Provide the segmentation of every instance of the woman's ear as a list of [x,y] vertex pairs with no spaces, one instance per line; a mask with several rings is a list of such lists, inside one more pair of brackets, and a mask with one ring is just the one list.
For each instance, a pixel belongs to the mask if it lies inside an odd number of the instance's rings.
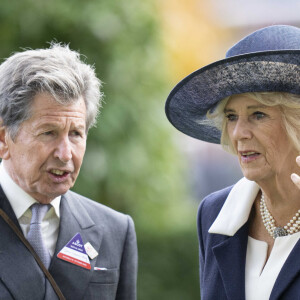
[[0,158],[5,159],[3,160],[9,159],[10,155],[9,156],[9,151],[8,147],[7,138],[8,137],[7,128],[1,124],[4,124],[0,118]]

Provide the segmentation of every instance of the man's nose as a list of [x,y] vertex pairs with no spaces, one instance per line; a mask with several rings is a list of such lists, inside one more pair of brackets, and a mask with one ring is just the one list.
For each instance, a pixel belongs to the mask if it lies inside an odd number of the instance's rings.
[[54,153],[55,158],[57,158],[61,161],[65,163],[66,163],[72,159],[72,150],[69,138],[68,137],[64,137],[59,140]]

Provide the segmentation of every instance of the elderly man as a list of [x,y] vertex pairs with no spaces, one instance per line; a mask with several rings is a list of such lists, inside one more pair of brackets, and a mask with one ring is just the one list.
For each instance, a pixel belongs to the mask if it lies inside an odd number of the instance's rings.
[[122,299],[127,300],[136,299],[137,254],[136,237],[133,222],[131,218],[70,191],[76,180],[82,163],[86,147],[87,132],[95,122],[101,99],[100,82],[96,77],[93,68],[81,61],[78,53],[58,44],[53,44],[49,49],[29,50],[15,54],[0,65],[0,155],[2,159],[0,173],[0,299],[26,299],[35,300],[70,299],[75,300],[90,299]]

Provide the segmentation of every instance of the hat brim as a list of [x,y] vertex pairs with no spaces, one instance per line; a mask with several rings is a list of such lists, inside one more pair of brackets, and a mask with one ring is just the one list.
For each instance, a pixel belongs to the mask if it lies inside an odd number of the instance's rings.
[[250,92],[286,92],[296,94],[300,94],[300,50],[282,50],[280,51],[273,51],[252,53],[232,57],[215,62],[192,73],[177,84],[168,96],[165,109],[167,117],[174,127],[186,134],[197,139],[212,143],[220,143],[221,132],[217,128],[203,124],[208,110],[212,109],[223,99],[232,95]]

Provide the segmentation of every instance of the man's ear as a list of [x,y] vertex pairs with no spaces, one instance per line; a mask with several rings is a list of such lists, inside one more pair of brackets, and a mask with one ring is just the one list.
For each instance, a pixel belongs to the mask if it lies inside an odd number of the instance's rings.
[[0,158],[5,159],[3,160],[9,159],[10,155],[9,154],[8,144],[7,142],[8,134],[6,126],[3,126],[3,123],[1,119],[0,120]]

